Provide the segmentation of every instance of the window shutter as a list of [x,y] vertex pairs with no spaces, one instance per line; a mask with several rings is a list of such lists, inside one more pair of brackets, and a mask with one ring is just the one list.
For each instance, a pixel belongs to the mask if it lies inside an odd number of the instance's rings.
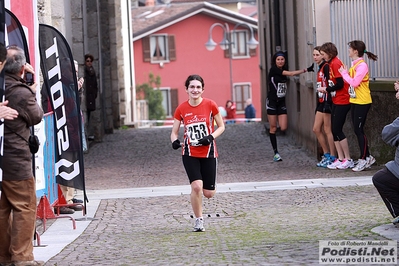
[[169,57],[170,62],[171,61],[175,61],[176,60],[176,56],[175,41],[175,36],[173,35],[169,35],[168,38]]
[[176,109],[178,106],[178,89],[171,89],[170,92],[171,102],[171,106],[172,110],[171,111],[173,117],[174,115],[174,113]]
[[144,37],[142,39],[143,58],[144,63],[145,62],[149,62],[151,61],[150,46],[150,37],[148,36]]

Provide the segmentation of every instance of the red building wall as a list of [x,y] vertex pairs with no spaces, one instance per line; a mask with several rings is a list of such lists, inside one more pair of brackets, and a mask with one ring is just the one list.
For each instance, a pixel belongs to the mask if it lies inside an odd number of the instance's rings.
[[[224,24],[225,22],[203,14],[199,14],[172,25],[152,34],[166,34],[175,35],[176,60],[169,63],[165,63],[162,68],[159,64],[153,64],[143,61],[142,41],[138,40],[134,42],[134,49],[135,75],[136,83],[141,84],[148,81],[148,75],[150,72],[161,77],[161,87],[178,88],[178,98],[179,104],[187,99],[187,95],[185,91],[184,83],[187,77],[191,74],[198,74],[203,77],[205,84],[205,88],[204,97],[213,99],[220,106],[225,106],[226,101],[231,99],[230,76],[230,72],[229,59],[224,57],[224,52],[218,45],[212,52],[206,49],[205,44],[208,40],[209,36],[209,29],[213,23],[218,22]],[[261,117],[259,54],[259,48],[257,48],[257,54],[253,57],[242,59],[232,59],[232,71],[233,83],[251,82],[252,96],[253,104],[256,110],[256,118]],[[217,44],[223,39],[223,28],[216,26],[212,32],[212,37]],[[237,118],[244,118],[244,114],[237,113]],[[234,28],[235,24],[229,24],[230,30]],[[245,26],[241,29],[247,29]]]

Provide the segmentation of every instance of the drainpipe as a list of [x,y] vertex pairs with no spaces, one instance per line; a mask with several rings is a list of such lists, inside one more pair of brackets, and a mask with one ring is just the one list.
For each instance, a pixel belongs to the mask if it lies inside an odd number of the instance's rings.
[[279,0],[275,0],[274,2],[273,0],[273,8],[274,18],[273,22],[275,39],[275,51],[272,52],[274,53],[281,50],[281,33],[280,22],[281,24],[280,17],[280,7]]
[[[106,131],[105,125],[108,124],[106,118],[106,113],[105,111],[106,107],[105,102],[106,104],[105,98],[105,94],[102,88],[103,88],[103,80],[104,82],[103,76],[103,72],[102,61],[103,63],[102,56],[102,49],[101,22],[101,13],[100,4],[99,0],[96,0],[97,13],[98,31],[98,47],[99,55],[98,53],[99,58],[98,62],[99,76],[99,89],[101,97],[102,106],[101,111],[101,116],[103,117],[103,121],[102,126],[103,126],[103,130],[101,133],[101,139],[102,139],[103,134],[102,132]],[[113,103],[113,101],[111,101],[111,106]]]

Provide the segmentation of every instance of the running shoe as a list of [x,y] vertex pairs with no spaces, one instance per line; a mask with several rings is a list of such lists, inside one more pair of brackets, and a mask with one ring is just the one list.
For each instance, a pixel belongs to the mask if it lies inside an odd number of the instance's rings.
[[338,159],[335,159],[331,164],[327,165],[327,168],[332,169],[337,169],[337,166],[341,165],[342,162]]
[[354,167],[354,163],[352,159],[344,159],[341,164],[337,166],[337,169],[349,169]]
[[331,164],[336,160],[330,157],[328,159],[323,162],[323,164],[321,164],[321,167],[325,168],[329,167],[327,166]]
[[358,172],[362,171],[366,168],[367,164],[367,160],[363,159],[359,159],[356,161],[358,161],[355,167],[352,168],[352,171]]
[[282,159],[280,155],[278,154],[280,153],[276,153],[273,158],[274,163],[275,162],[282,161]]
[[375,158],[371,155],[368,156],[370,157],[366,157],[366,163],[367,161],[366,166],[366,168],[370,168],[372,164],[374,164],[376,162]]
[[320,162],[318,162],[316,166],[319,167],[327,167],[325,166],[324,166],[329,159],[330,158],[326,156],[322,156],[322,158]]
[[194,228],[194,232],[204,232],[205,230],[204,226],[204,222],[203,218],[196,218]]
[[399,216],[398,216],[394,219],[393,219],[392,223],[395,225],[397,225],[399,222]]

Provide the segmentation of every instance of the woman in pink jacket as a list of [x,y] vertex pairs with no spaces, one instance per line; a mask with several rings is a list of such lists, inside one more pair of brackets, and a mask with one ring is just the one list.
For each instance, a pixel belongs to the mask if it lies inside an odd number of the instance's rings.
[[348,72],[347,66],[342,66],[339,70],[345,82],[349,84],[349,91],[351,107],[351,114],[354,130],[357,137],[360,150],[360,157],[356,166],[352,170],[358,172],[370,167],[375,162],[375,158],[370,155],[367,138],[364,132],[364,127],[368,112],[371,106],[372,100],[369,85],[369,71],[367,63],[362,59],[365,53],[369,58],[375,61],[379,58],[374,54],[366,50],[366,46],[364,42],[359,40],[355,40],[348,43],[349,47],[349,56],[352,60],[352,65]]

